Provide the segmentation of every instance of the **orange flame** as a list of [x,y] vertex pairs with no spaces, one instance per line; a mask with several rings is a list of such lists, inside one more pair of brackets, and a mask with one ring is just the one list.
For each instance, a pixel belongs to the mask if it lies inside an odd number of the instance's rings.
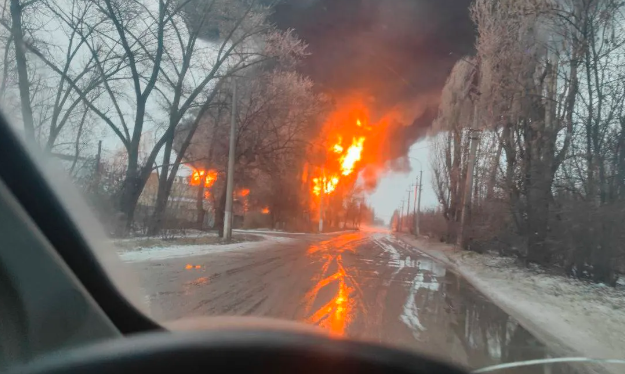
[[269,214],[270,212],[270,211],[268,207],[266,207],[262,209],[261,212],[263,214]]
[[201,180],[205,178],[205,187],[208,188],[212,187],[217,179],[217,171],[213,170],[207,170],[209,171],[201,170],[195,170],[190,178],[189,184],[192,186],[200,186]]
[[[365,137],[359,137],[358,139],[354,138],[352,144],[348,150],[346,154],[342,155],[340,160],[341,164],[341,170],[343,175],[346,176],[350,175],[354,170],[354,166],[357,162],[361,160],[361,155],[364,147]],[[360,123],[360,121],[357,122]]]
[[337,144],[334,145],[333,149],[334,153],[341,154],[343,153],[344,149],[342,145],[341,146],[342,141],[342,137],[340,136],[339,135]]
[[[375,105],[375,101],[365,94],[354,93],[348,96],[336,98],[337,107],[326,119],[318,140],[312,144],[325,144],[320,153],[318,147],[311,147],[311,160],[318,160],[311,163],[310,177],[305,181],[310,183],[311,194],[319,196],[323,192],[336,194],[349,189],[359,178],[367,189],[375,186],[379,175],[385,170],[386,162],[398,156],[395,138],[403,133],[403,127],[423,115],[428,108],[437,103],[438,98],[426,98],[423,102],[398,104],[384,113],[377,110],[370,110],[370,105]],[[315,206],[318,202],[312,199],[310,203]],[[332,179],[337,177],[338,181]]]
[[249,195],[250,191],[249,189],[241,189],[238,193],[241,197],[245,197]]
[[329,194],[335,191],[340,181],[339,176],[335,175],[330,177],[316,178],[313,179],[313,193],[318,196],[321,194],[322,188],[325,194]]
[[[348,148],[343,142],[346,136],[343,134],[334,135],[335,143],[330,146],[326,158],[328,161],[325,166],[325,170],[331,170],[330,174],[320,176],[312,179],[312,193],[318,196],[323,192],[326,194],[330,194],[336,190],[343,177],[351,176],[357,168],[357,164],[361,161],[366,139],[365,132],[371,129],[369,127],[363,128],[363,122],[360,118],[348,113],[348,115],[337,115],[333,122],[338,122],[341,126],[340,130],[342,133],[351,132],[353,135],[346,137],[351,138],[351,144]],[[337,131],[333,126],[331,131]]]

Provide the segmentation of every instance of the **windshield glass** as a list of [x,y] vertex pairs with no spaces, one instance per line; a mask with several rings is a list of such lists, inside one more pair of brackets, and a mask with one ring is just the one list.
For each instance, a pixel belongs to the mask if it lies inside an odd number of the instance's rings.
[[[133,301],[142,305],[151,318],[168,326],[180,319],[217,316],[259,316],[295,321],[315,326],[331,334],[413,350],[471,369],[502,363],[567,356],[622,359],[625,348],[625,226],[625,2],[614,0],[158,0],[5,0],[1,2],[0,47],[0,103],[13,129],[48,159],[57,163],[99,220],[109,239],[93,251],[117,252],[119,261],[102,261],[109,270],[123,269],[137,279]],[[580,364],[549,366],[550,370],[596,370],[597,366]],[[546,370],[544,365],[513,369],[530,373]],[[615,370],[602,363],[599,370]]]

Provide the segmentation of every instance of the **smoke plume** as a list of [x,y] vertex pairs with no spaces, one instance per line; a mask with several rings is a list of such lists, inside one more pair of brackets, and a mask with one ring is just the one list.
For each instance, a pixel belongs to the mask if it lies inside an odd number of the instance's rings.
[[445,80],[454,64],[462,56],[472,52],[475,32],[468,11],[470,0],[286,0],[277,7],[274,20],[281,29],[293,28],[301,38],[308,43],[311,54],[304,63],[303,72],[311,77],[322,91],[336,98],[354,95],[367,98],[373,118],[387,116],[389,112],[400,112],[400,125],[391,127],[386,135],[385,146],[380,151],[380,163],[386,163],[406,155],[411,145],[426,134],[436,114],[439,96]]

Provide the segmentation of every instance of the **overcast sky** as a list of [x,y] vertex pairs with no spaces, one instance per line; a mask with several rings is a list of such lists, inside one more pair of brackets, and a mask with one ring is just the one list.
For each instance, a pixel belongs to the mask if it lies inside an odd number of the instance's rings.
[[[416,143],[411,148],[409,154],[412,172],[407,173],[391,172],[381,178],[376,190],[368,196],[368,200],[375,210],[376,216],[383,219],[388,222],[396,209],[401,206],[402,198],[407,200],[409,187],[414,191],[414,185],[419,175],[421,168],[421,163],[423,168],[423,193],[421,203],[421,208],[435,208],[438,204],[436,197],[432,188],[429,152],[429,141],[425,139]],[[414,201],[414,192],[411,195],[411,206]]]

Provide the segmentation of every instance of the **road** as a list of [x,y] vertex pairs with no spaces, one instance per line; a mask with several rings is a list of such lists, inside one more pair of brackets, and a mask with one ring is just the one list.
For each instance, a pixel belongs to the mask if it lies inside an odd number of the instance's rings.
[[164,321],[192,316],[247,315],[271,317],[299,321],[325,328],[333,334],[411,349],[461,365],[476,368],[496,363],[546,357],[547,349],[525,329],[456,274],[416,249],[406,245],[387,232],[370,230],[329,235],[297,235],[287,243],[260,242],[251,249],[233,250],[194,257],[136,262],[131,265],[139,275],[154,318]]

